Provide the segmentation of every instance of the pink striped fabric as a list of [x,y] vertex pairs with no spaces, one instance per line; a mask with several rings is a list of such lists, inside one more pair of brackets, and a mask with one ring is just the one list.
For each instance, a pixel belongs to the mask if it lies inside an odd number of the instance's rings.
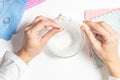
[[37,5],[46,0],[28,0],[28,5],[27,3],[26,9],[32,8],[32,7]]
[[120,8],[116,8],[112,9],[103,9],[91,10],[86,10],[85,13],[85,19],[87,20],[91,20],[95,18],[103,15],[111,12],[117,10],[119,10]]

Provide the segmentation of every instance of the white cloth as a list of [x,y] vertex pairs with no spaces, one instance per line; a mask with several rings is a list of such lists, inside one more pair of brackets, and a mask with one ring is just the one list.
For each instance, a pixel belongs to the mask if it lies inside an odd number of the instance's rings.
[[[17,56],[13,53],[8,51],[5,53],[5,55],[2,62],[3,62],[0,68],[0,80],[20,80],[21,77],[24,72],[27,68],[28,67],[27,64],[26,64]],[[120,80],[120,79],[115,78],[111,76],[109,76],[109,80]]]
[[0,67],[0,80],[20,80],[21,76],[27,68],[27,64],[24,63],[19,57],[14,54],[15,53],[9,52],[7,51],[4,56],[2,63],[2,65]]
[[120,80],[120,79],[110,76],[109,75],[109,80]]

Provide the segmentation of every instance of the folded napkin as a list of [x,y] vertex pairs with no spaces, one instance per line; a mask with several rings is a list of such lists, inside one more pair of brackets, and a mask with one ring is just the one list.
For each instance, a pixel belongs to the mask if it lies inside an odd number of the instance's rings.
[[85,13],[85,19],[87,20],[91,20],[98,17],[103,15],[106,14],[107,14],[113,11],[120,10],[120,8],[109,8],[107,9],[101,9],[93,10],[95,9],[91,10],[93,9],[89,10],[86,10]]

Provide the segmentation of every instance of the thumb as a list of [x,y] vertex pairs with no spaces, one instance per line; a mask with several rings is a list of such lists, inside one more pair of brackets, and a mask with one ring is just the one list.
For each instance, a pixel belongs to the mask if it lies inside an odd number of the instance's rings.
[[99,47],[101,43],[96,39],[93,33],[90,29],[89,26],[88,26],[85,24],[84,23],[81,27],[81,28],[85,33],[89,41],[93,47],[93,48],[98,49],[98,47]]

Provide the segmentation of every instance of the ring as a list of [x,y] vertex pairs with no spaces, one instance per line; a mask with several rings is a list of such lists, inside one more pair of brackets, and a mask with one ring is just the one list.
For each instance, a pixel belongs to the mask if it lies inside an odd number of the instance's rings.
[[51,27],[44,27],[40,32],[39,30],[39,35],[44,36],[48,31],[52,29]]

